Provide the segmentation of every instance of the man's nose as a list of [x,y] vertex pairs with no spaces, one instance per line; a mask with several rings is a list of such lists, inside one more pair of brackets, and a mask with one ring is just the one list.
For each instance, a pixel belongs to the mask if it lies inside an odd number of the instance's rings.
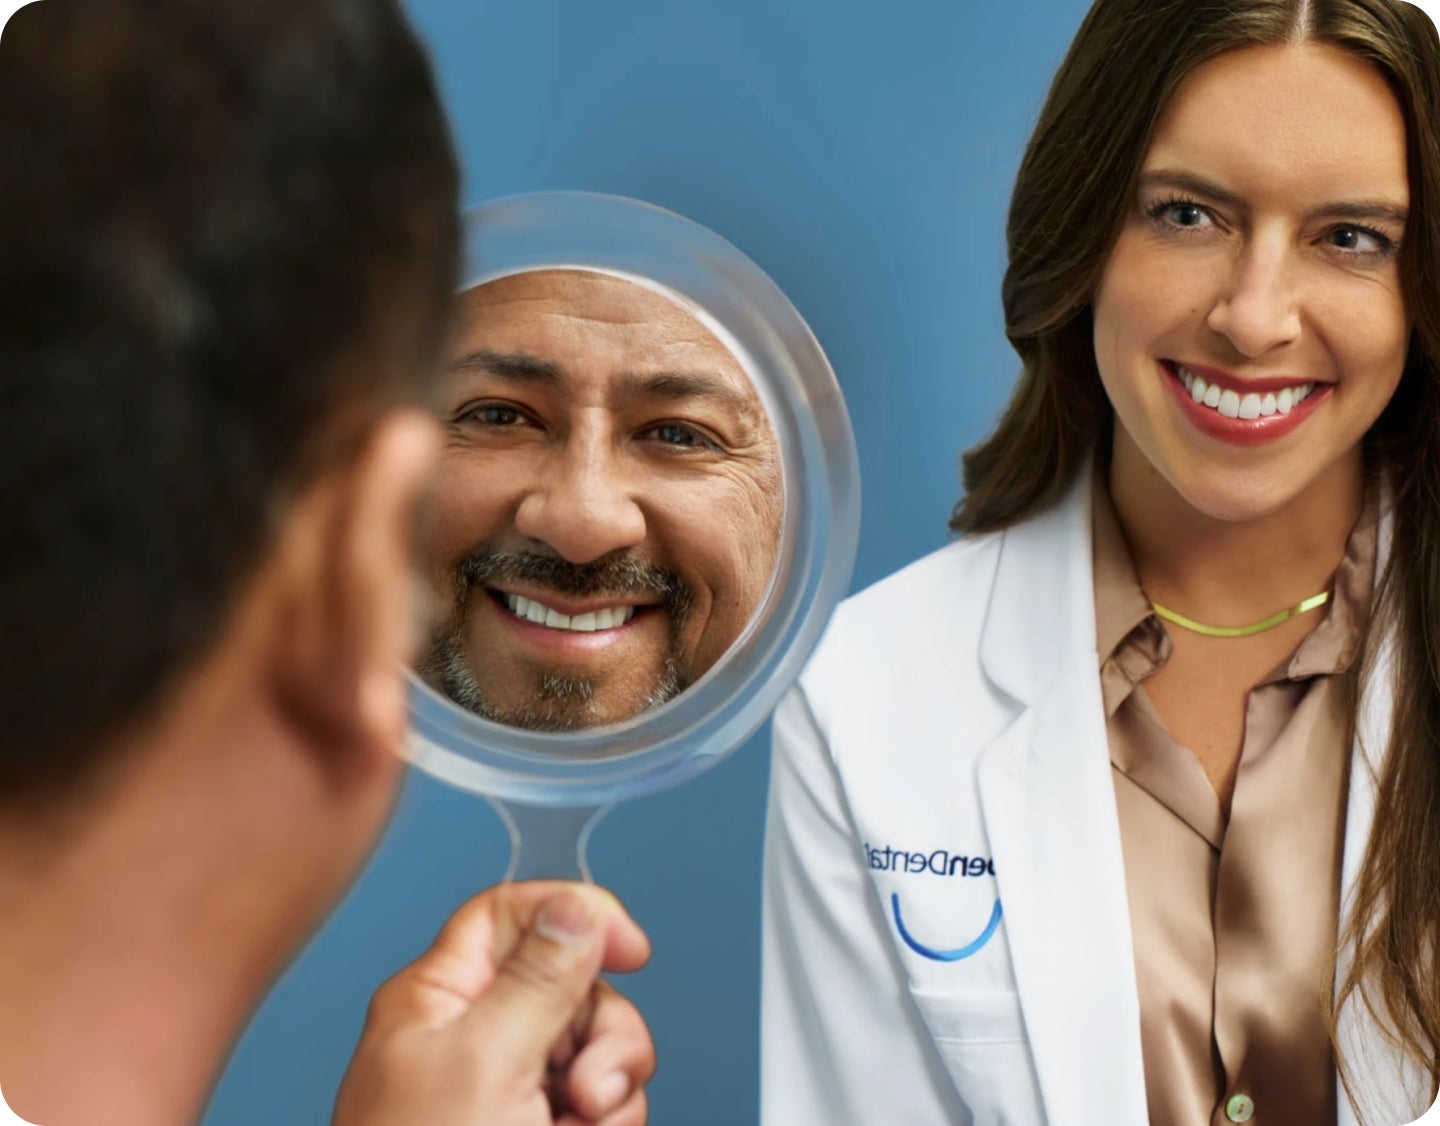
[[1301,331],[1301,301],[1295,266],[1286,250],[1276,246],[1251,245],[1236,261],[1222,283],[1206,321],[1208,327],[1226,337],[1237,352],[1253,360],[1297,339]]
[[520,503],[515,516],[516,530],[522,535],[545,544],[569,562],[583,565],[616,551],[639,545],[646,537],[646,518],[633,493],[633,483],[620,464],[616,452],[599,443],[569,445],[548,462],[544,476]]

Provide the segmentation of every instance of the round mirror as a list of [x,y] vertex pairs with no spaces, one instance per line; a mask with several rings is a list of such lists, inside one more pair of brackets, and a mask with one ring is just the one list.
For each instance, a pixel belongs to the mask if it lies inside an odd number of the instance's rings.
[[466,215],[467,265],[434,409],[447,434],[422,545],[422,568],[436,613],[412,686],[412,761],[447,782],[496,799],[530,858],[525,874],[572,874],[576,841],[599,808],[685,780],[722,758],[760,725],[803,665],[850,578],[858,535],[858,471],[853,437],[835,376],[803,319],[761,269],[717,235],[679,216],[636,201],[586,193],[542,193],[486,204]]

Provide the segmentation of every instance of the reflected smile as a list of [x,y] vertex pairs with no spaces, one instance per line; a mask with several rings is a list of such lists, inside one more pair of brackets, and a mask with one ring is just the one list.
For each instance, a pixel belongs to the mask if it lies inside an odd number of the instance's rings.
[[585,633],[613,629],[625,625],[635,616],[635,605],[618,605],[571,615],[524,596],[501,591],[496,591],[503,603],[514,617],[553,629]]

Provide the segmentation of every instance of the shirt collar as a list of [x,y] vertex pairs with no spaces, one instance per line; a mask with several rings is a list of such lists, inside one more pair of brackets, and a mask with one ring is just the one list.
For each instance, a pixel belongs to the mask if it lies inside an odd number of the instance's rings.
[[[1092,487],[1095,621],[1097,654],[1107,715],[1113,714],[1133,686],[1164,664],[1171,652],[1170,637],[1141,586],[1132,555],[1111,500],[1104,465],[1096,465]],[[1379,489],[1374,481],[1367,484],[1361,514],[1347,540],[1346,549],[1331,584],[1332,596],[1321,622],[1307,635],[1289,659],[1281,664],[1262,684],[1348,671],[1360,651],[1372,597],[1378,544]]]

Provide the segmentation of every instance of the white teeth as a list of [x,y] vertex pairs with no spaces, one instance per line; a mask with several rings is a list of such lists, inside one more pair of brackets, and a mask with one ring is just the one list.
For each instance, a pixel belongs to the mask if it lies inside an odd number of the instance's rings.
[[629,622],[635,613],[635,606],[614,607],[573,616],[568,616],[531,599],[507,593],[504,597],[505,604],[515,616],[550,628],[579,632],[592,632],[615,628]]
[[1316,385],[1313,381],[1274,392],[1241,394],[1221,388],[1218,384],[1211,384],[1182,365],[1176,364],[1176,374],[1194,402],[1216,410],[1225,417],[1243,420],[1252,420],[1277,414],[1286,415],[1313,393]]

